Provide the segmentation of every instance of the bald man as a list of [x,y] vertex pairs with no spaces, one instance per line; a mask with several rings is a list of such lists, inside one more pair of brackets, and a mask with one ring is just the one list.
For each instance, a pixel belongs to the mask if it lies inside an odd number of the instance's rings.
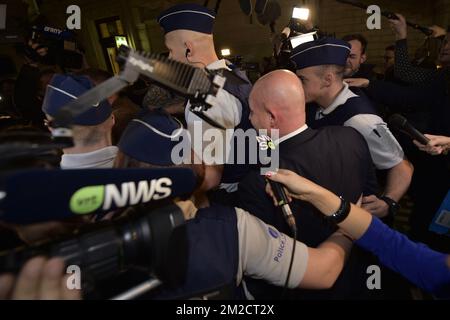
[[[376,186],[373,166],[368,147],[363,137],[354,128],[338,127],[326,127],[315,131],[305,124],[305,98],[301,82],[295,74],[286,70],[278,70],[265,75],[256,82],[250,96],[250,119],[255,129],[267,129],[270,135],[279,130],[279,140],[274,142],[279,150],[280,168],[291,170],[331,190],[335,193],[355,203],[365,194],[370,194]],[[265,181],[257,170],[248,174],[239,185],[238,193],[241,207],[266,222],[289,234],[289,229],[280,210],[274,207],[272,202],[264,192]],[[361,256],[354,251],[349,261],[350,267],[346,267],[333,289],[321,292],[301,291],[301,298],[331,298],[341,299],[345,298],[368,297],[365,284],[367,279],[366,267],[374,262],[369,261],[365,264],[361,262]],[[314,248],[336,231],[336,227],[325,223],[315,209],[301,201],[296,200],[290,204],[297,222],[298,234],[297,239]],[[277,298],[276,288],[265,288],[250,282],[249,284],[250,292],[260,298]]]

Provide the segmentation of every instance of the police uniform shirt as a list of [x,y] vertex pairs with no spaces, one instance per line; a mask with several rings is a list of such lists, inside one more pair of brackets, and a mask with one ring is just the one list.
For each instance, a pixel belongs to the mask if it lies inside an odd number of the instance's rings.
[[[226,131],[219,129],[206,122],[193,113],[189,109],[190,103],[188,102],[185,111],[185,117],[187,124],[187,128],[189,132],[193,146],[198,146],[193,149],[197,156],[201,159],[208,165],[222,165],[227,163],[229,154],[229,146],[231,146],[232,134],[227,134]],[[242,104],[237,98],[222,88],[218,91],[214,105],[205,112],[206,115],[227,129],[234,130],[240,124],[242,116]],[[211,70],[224,69],[231,70],[226,66],[226,61],[222,59],[214,62],[206,67]],[[233,192],[237,190],[237,183],[221,183],[219,187],[229,192]],[[211,138],[211,136],[216,136],[220,139]],[[203,152],[205,150],[208,152]],[[198,154],[200,152],[203,154]]]
[[[196,217],[187,221],[186,226],[188,248],[190,252],[186,267],[187,273],[183,285],[174,289],[165,288],[155,298],[162,299],[182,299],[205,296],[214,292],[221,294],[230,287],[238,288],[242,283],[244,276],[263,280],[273,285],[280,287],[284,286],[290,263],[294,239],[280,232],[274,227],[269,225],[247,212],[241,209],[218,205],[198,210]],[[292,289],[298,288],[305,274],[308,262],[309,254],[307,246],[297,241],[292,270],[288,285]],[[244,298],[253,299],[251,293],[246,290],[246,286],[243,284]]]
[[101,149],[90,152],[77,154],[63,154],[62,156],[60,165],[61,169],[102,169],[113,168],[114,163],[118,150],[118,148],[114,146],[110,146]]
[[[356,203],[362,194],[372,194],[377,188],[375,174],[367,145],[363,137],[353,128],[331,126],[322,128],[317,130],[303,127],[279,139],[277,147],[279,154],[279,168],[291,170],[349,200]],[[239,206],[266,222],[278,228],[283,232],[290,232],[281,212],[273,206],[271,198],[266,194],[265,189],[266,182],[257,169],[251,172],[240,182],[238,190]],[[315,247],[329,237],[335,230],[334,226],[325,223],[321,215],[314,208],[302,201],[294,200],[291,206],[297,221],[298,231],[298,239],[310,246]]]
[[[355,129],[339,126],[330,126],[317,129],[300,128],[291,134],[280,138],[278,147],[280,160],[279,168],[288,169],[314,182],[354,203],[358,202],[362,195],[373,194],[377,189],[375,173],[367,144],[364,139]],[[355,248],[349,258],[344,269],[332,289],[328,290],[296,290],[288,295],[293,294],[294,298],[331,299],[337,299],[363,297],[370,295],[365,284],[367,277],[366,271],[368,266],[374,263],[370,258],[365,258],[361,251]],[[258,169],[249,173],[239,185],[238,195],[240,199],[239,206],[282,232],[289,234],[290,230],[280,209],[275,207],[272,200],[265,192],[266,183]],[[337,230],[335,226],[326,222],[320,212],[310,204],[299,200],[292,200],[291,208],[297,223],[297,239],[310,247],[317,247]],[[261,281],[246,279],[247,289],[258,299],[275,299],[281,294],[276,287],[266,285]]]
[[[390,169],[404,160],[404,153],[400,145],[388,128],[386,123],[378,115],[361,113],[355,115],[348,119],[344,119],[343,126],[352,127],[362,134],[368,144],[372,159],[377,169],[382,170]],[[331,115],[339,108],[346,108],[346,104],[352,99],[358,99],[357,103],[365,104],[369,101],[350,91],[348,84],[344,83],[344,88],[329,107],[322,109],[318,108],[315,115],[315,120],[320,120],[326,118]],[[314,122],[308,124],[316,127]],[[334,125],[339,125],[339,123],[331,123]]]
[[[186,108],[185,117],[189,133],[194,144],[194,151],[199,158],[207,165],[226,165],[222,178],[221,188],[231,192],[235,191],[237,187],[236,181],[239,181],[242,175],[239,171],[243,168],[235,167],[232,171],[230,168],[228,158],[230,154],[228,150],[232,140],[232,135],[214,127],[189,111],[189,101]],[[213,35],[213,29],[216,13],[208,8],[195,3],[193,4],[177,4],[164,11],[158,16],[157,21],[163,29],[166,34],[179,30],[188,30],[209,35]],[[230,91],[229,83],[226,83],[227,90],[223,89],[218,92],[216,97],[216,101],[213,106],[206,111],[204,114],[227,129],[234,129],[242,124],[241,122],[244,113],[244,120],[248,111],[246,106],[243,106],[240,99],[248,99],[241,90],[235,97],[233,91]],[[227,66],[225,60],[218,60],[205,67],[210,70],[223,69],[231,70]],[[196,127],[198,134],[195,132]]]
[[[294,240],[288,236],[280,232],[275,228],[269,225],[242,209],[236,208],[237,218],[237,225],[239,237],[239,262],[237,276],[237,284],[239,284],[244,275],[257,279],[263,279],[269,283],[278,286],[284,286],[289,267],[292,249]],[[306,245],[297,241],[295,255],[293,264],[294,268],[291,274],[288,285],[289,288],[297,288],[300,284],[305,274],[308,260],[308,249]]]
[[[233,95],[222,89],[217,94],[215,104],[205,112],[206,115],[227,129],[233,129],[240,124],[242,113],[242,106],[240,100],[233,96]],[[224,131],[214,127],[200,118],[189,110],[190,103],[188,102],[185,112],[185,116],[189,132],[193,140],[196,136],[194,133],[195,123],[201,123],[202,134],[208,130],[213,129],[215,134],[220,134],[223,139],[223,145],[219,140],[209,141],[201,141],[202,151],[207,146],[212,149],[218,148],[216,150],[222,149],[221,146],[229,145],[231,136],[227,138]],[[223,69],[227,69],[231,71],[226,65],[226,61],[222,59],[214,62],[206,67],[208,69],[212,70]],[[226,153],[223,153],[223,157],[221,157],[217,164],[220,165],[226,163]]]
[[[228,206],[215,205],[197,211],[195,217],[186,222],[186,231],[189,256],[186,267],[187,277],[182,286],[172,290],[168,288],[157,298],[166,298],[189,297],[189,294],[198,293],[208,289],[214,289],[230,284],[235,288],[242,280],[243,276],[262,278],[271,283],[279,286],[284,285],[290,262],[290,254],[294,241],[243,210]],[[173,148],[179,143],[173,138],[181,134],[183,127],[176,119],[161,111],[153,111],[131,122],[123,134],[118,146],[123,153],[136,160],[153,165],[164,166],[175,166],[171,155]],[[306,269],[308,258],[308,250],[304,244],[298,243],[294,262],[296,266],[292,272],[289,287],[297,287],[303,278]],[[155,148],[160,152],[152,152]],[[179,268],[184,266],[174,266]]]

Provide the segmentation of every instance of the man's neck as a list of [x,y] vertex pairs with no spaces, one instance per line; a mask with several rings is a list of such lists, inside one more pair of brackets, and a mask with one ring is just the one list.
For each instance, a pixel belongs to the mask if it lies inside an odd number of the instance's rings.
[[63,153],[66,154],[80,154],[93,152],[107,147],[112,146],[112,145],[111,141],[109,141],[105,140],[98,143],[88,146],[78,145],[75,142],[75,146],[71,148],[63,149]]
[[[279,129],[278,133],[279,135],[278,139],[282,139],[282,138],[287,136],[293,133],[301,128],[306,124],[304,118],[301,122],[300,120],[297,124],[292,125],[288,127],[284,126],[284,128],[283,129]],[[274,140],[276,140],[274,136],[273,138],[273,134],[271,131],[271,138]]]
[[333,85],[328,91],[326,91],[324,95],[316,100],[316,103],[323,109],[327,109],[336,99],[341,92],[342,92],[345,87],[342,81],[341,83]]
[[201,59],[205,66],[208,66],[213,63],[219,60],[220,60],[215,52],[212,53],[208,55],[206,55]]

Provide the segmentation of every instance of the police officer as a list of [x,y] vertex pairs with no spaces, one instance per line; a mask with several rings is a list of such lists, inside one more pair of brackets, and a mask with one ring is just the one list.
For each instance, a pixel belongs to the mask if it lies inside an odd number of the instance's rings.
[[[325,187],[355,203],[364,195],[371,195],[376,189],[376,180],[369,150],[363,137],[354,128],[342,127],[325,127],[315,130],[305,124],[305,98],[301,82],[295,74],[286,70],[277,70],[263,76],[255,83],[250,97],[251,121],[256,129],[266,129],[271,136],[274,130],[279,130],[279,139],[275,142],[279,157],[279,167],[293,171]],[[372,257],[366,257],[366,253],[355,247],[342,274],[332,289],[320,292],[308,290],[297,290],[287,293],[297,299],[351,299],[371,296],[374,292],[369,292],[365,284],[367,266],[374,264]],[[239,184],[240,207],[255,215],[266,223],[276,226],[280,231],[289,232],[288,226],[281,211],[274,206],[270,198],[265,194],[264,189],[266,183],[259,170],[253,170]],[[314,208],[302,201],[296,200],[291,203],[292,211],[297,222],[297,239],[312,247],[317,246],[335,232],[335,226],[326,223]],[[261,281],[247,281],[249,291],[257,298],[277,298],[278,288],[268,287]]]
[[[219,59],[215,51],[213,36],[213,26],[215,18],[215,13],[207,8],[196,4],[180,4],[172,7],[161,13],[157,19],[165,34],[165,43],[169,51],[169,57],[178,61],[191,64],[197,67],[204,68],[211,70],[222,69],[232,70],[238,76],[244,80],[244,84],[236,84],[231,81],[226,82],[224,90],[220,90],[217,96],[217,103],[204,114],[227,129],[232,129],[240,128],[245,130],[251,127],[248,117],[249,113],[248,106],[248,97],[251,89],[251,85],[244,73],[229,64],[223,59]],[[212,189],[220,184],[220,188],[231,192],[236,191],[237,183],[247,171],[247,166],[227,164],[226,153],[222,148],[232,143],[224,132],[217,133],[222,137],[222,144],[218,141],[201,141],[195,140],[194,129],[195,124],[201,124],[202,134],[207,130],[212,129],[218,130],[208,123],[202,120],[189,110],[189,101],[185,110],[186,123],[194,143],[200,146],[202,151],[208,145],[211,151],[221,152],[224,156],[219,159],[202,154],[197,154],[207,165],[209,179],[205,183],[205,189]]]
[[[442,68],[437,71],[433,72],[432,79],[427,84],[406,86],[380,81],[370,81],[366,79],[347,79],[350,85],[365,88],[370,98],[379,103],[385,104],[397,112],[424,111],[429,118],[425,126],[420,126],[416,123],[413,124],[421,131],[440,136],[450,136],[450,27],[449,27],[440,52],[439,58]],[[416,168],[412,185],[409,192],[415,203],[414,209],[410,219],[411,227],[411,235],[416,239],[426,243],[434,248],[443,250],[449,247],[448,237],[436,235],[428,230],[431,220],[441,204],[450,187],[449,157],[431,157],[426,154],[415,153],[415,147],[410,145],[408,156],[413,160]]]
[[358,91],[352,92],[343,80],[344,70],[348,56],[351,50],[349,45],[346,41],[329,38],[324,38],[306,43],[300,45],[293,50],[291,57],[296,66],[296,73],[302,81],[305,92],[307,103],[312,103],[307,112],[307,124],[314,128],[336,125],[353,127],[363,135],[368,145],[374,164],[378,170],[387,170],[387,180],[382,198],[372,195],[363,198],[363,208],[380,217],[385,217],[390,213],[394,214],[398,209],[398,202],[408,189],[412,178],[413,168],[410,162],[405,159],[402,148],[387,127],[386,123],[378,116],[375,109],[363,92]]
[[[190,254],[187,269],[187,279],[182,287],[160,293],[159,298],[184,298],[197,294],[205,295],[213,291],[234,290],[241,282],[244,275],[261,279],[278,286],[283,286],[288,272],[292,248],[294,240],[258,219],[244,210],[228,206],[215,205],[202,209],[197,209],[192,201],[175,201],[183,209],[186,218],[193,218],[187,222],[187,235]],[[163,113],[150,113],[140,118],[133,120],[124,133],[118,146],[120,150],[117,159],[117,165],[130,167],[169,166],[179,165],[172,156],[172,152],[186,137],[180,122]],[[351,241],[339,232],[335,232],[314,250],[297,241],[294,262],[288,288],[305,287],[319,289],[327,288],[332,285],[341,271],[346,257],[351,247]],[[188,165],[201,177],[202,166]]]
[[[112,129],[115,123],[114,115],[112,113],[112,107],[108,101],[104,100],[97,105],[93,105],[91,109],[78,116],[74,120],[74,125],[72,129],[73,135],[74,146],[69,148],[63,149],[63,154],[60,165],[62,169],[103,168],[112,168],[118,149],[112,145]],[[61,75],[59,74],[54,76],[48,85],[42,108],[48,120],[52,120],[63,106],[94,87],[94,83],[86,76],[81,76]]]

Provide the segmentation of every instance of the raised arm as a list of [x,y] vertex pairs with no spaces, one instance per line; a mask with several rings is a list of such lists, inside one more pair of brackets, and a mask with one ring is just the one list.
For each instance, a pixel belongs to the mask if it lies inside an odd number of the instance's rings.
[[[356,244],[378,256],[383,264],[399,273],[413,283],[427,291],[443,297],[450,297],[450,268],[448,264],[449,256],[432,250],[423,244],[412,242],[404,235],[390,228],[361,208],[351,205],[346,218],[338,224],[342,229],[356,239]],[[288,170],[281,170],[276,174],[270,174],[268,178],[283,184],[287,187],[290,197],[300,199],[311,203],[325,215],[330,216],[337,212],[341,205],[342,200],[331,192]],[[271,192],[270,187],[268,187],[269,195]]]

